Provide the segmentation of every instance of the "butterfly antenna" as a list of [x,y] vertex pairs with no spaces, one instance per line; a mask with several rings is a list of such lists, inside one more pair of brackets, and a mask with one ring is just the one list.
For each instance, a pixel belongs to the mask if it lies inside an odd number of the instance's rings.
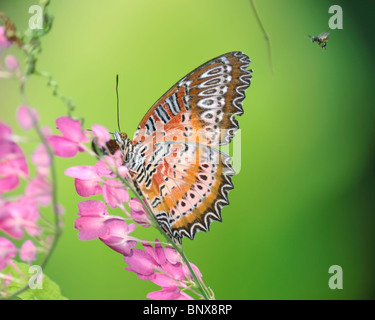
[[118,85],[118,73],[116,76],[116,89],[117,105],[117,123],[119,132],[121,132],[120,126],[119,115],[119,100]]

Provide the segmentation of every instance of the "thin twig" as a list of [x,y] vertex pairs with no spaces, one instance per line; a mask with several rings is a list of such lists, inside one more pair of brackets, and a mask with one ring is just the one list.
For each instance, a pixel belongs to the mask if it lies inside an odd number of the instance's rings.
[[254,0],[249,0],[253,10],[258,23],[262,31],[267,44],[269,59],[270,66],[272,74],[274,72],[272,58],[271,51],[271,47],[270,38],[266,30],[265,29],[263,24],[257,11]]

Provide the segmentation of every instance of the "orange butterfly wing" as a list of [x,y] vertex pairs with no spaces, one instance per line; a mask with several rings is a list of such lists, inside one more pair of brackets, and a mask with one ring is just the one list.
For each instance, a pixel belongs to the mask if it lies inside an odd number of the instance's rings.
[[133,143],[142,155],[142,172],[134,177],[134,181],[148,203],[159,223],[178,243],[185,236],[193,239],[197,231],[206,231],[214,220],[221,221],[221,208],[228,204],[228,191],[233,188],[231,177],[234,173],[230,157],[212,147],[227,144],[232,140],[238,128],[238,123],[234,116],[243,114],[242,104],[246,89],[250,86],[251,70],[246,70],[250,62],[249,58],[241,52],[232,52],[216,58],[202,65],[183,78],[155,103],[142,120],[133,139]]

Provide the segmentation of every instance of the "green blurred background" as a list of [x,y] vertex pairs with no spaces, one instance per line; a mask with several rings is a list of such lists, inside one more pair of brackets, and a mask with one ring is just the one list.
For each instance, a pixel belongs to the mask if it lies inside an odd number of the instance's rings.
[[[198,233],[194,241],[184,240],[184,248],[189,260],[198,266],[204,277],[205,283],[213,289],[217,299],[374,299],[374,211],[374,61],[374,8],[370,1],[256,0],[257,8],[271,40],[274,73],[270,68],[266,42],[248,0],[138,0],[82,1],[52,1],[49,11],[55,16],[53,29],[43,40],[43,49],[37,68],[50,72],[59,84],[61,91],[72,98],[77,106],[75,116],[84,116],[87,129],[93,124],[101,124],[113,131],[116,127],[115,74],[120,74],[121,129],[131,134],[151,105],[178,80],[199,65],[221,54],[236,50],[244,51],[252,60],[253,80],[244,103],[245,114],[240,118],[242,152],[240,173],[234,177],[235,188],[230,194],[230,205],[223,210],[223,223],[214,222],[209,233]],[[98,240],[84,242],[78,240],[74,224],[77,213],[77,203],[83,199],[76,195],[73,180],[62,173],[68,166],[94,164],[93,158],[81,155],[75,159],[57,159],[59,200],[66,210],[64,233],[50,262],[44,272],[61,286],[63,294],[70,299],[144,299],[147,293],[160,288],[150,282],[139,280],[135,274],[126,271],[122,256],[111,250]],[[54,97],[44,78],[32,77],[26,86],[26,93],[32,106],[37,108],[44,124],[54,127],[54,118],[66,113],[66,106]],[[22,133],[16,122],[15,111],[20,102],[17,82],[0,80],[0,104],[1,120],[13,125],[17,133]],[[305,37],[309,34],[316,35],[328,29],[329,7],[334,4],[342,5],[344,15],[344,29],[332,31],[326,52]],[[39,1],[0,1],[0,11],[6,12],[20,30],[28,27],[28,8]],[[340,265],[343,269],[343,290],[331,290],[328,286],[330,265]],[[151,230],[139,228],[135,234],[151,240],[159,235]]]

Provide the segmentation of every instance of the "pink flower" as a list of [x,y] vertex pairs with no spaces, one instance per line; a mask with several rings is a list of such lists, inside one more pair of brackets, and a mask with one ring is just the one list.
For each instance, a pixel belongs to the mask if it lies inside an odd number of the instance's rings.
[[4,141],[5,140],[11,140],[12,129],[8,126],[2,122],[0,120],[0,143]]
[[[128,270],[142,276],[148,276],[153,275],[153,280],[155,277],[154,271],[162,271],[174,277],[178,277],[181,281],[184,277],[182,269],[181,264],[172,265],[166,258],[163,248],[156,238],[155,248],[148,244],[144,243],[143,246],[145,251],[138,249],[132,249],[137,250],[132,256],[124,257],[126,262],[130,267]],[[144,261],[148,261],[148,263],[144,263]],[[144,269],[146,265],[148,267]]]
[[114,178],[115,176],[114,172],[109,168],[106,162],[108,162],[111,166],[121,168],[122,159],[118,157],[121,155],[117,153],[113,156],[105,156],[105,160],[99,160],[95,166],[82,166],[70,167],[65,171],[65,175],[75,178],[75,185],[77,193],[81,196],[86,197],[103,193],[102,192],[102,187],[99,183],[104,183],[103,191],[105,200],[114,208],[118,205],[128,201],[128,194],[125,188],[119,181],[109,180],[103,180],[103,178]]
[[78,214],[80,217],[76,219],[75,223],[75,227],[79,232],[79,240],[92,240],[100,237],[104,237],[107,232],[107,227],[105,223],[107,220],[112,218],[112,216],[109,216],[107,211],[106,206],[102,201],[94,200],[88,200],[78,203],[79,210]]
[[0,194],[3,192],[7,192],[12,190],[16,188],[19,184],[19,177],[16,175],[11,175],[0,178]]
[[[183,264],[183,270],[186,278],[190,280],[193,280],[193,277],[188,268],[186,264]],[[198,267],[191,263],[190,264],[195,274],[199,280],[202,278],[202,275],[198,268]]]
[[[185,282],[193,279],[188,269],[182,261],[175,249],[168,247],[164,249],[157,240],[154,248],[149,244],[143,244],[145,251],[138,249],[132,249],[131,254],[127,256],[124,256],[125,261],[129,266],[126,270],[137,273],[138,277],[143,280],[150,280],[154,283],[162,287],[161,291],[152,292],[146,297],[153,299],[173,299],[178,300],[193,299],[184,293],[179,289],[188,287]],[[201,275],[197,267],[191,264],[192,268],[200,280]]]
[[97,195],[102,193],[102,186],[98,183],[102,181],[101,177],[98,173],[97,167],[93,166],[77,166],[75,167],[71,167],[65,170],[65,175],[75,178],[75,184],[76,190],[79,195],[83,197],[88,197],[93,195]]
[[151,292],[147,295],[147,298],[155,300],[194,300],[194,299],[185,293],[180,290],[177,286],[173,286],[175,287],[168,287],[163,289],[159,291]]
[[[117,206],[121,205],[129,200],[129,197],[126,189],[119,181],[111,180],[105,180],[102,178],[116,178],[115,174],[109,166],[120,169],[124,168],[126,172],[125,175],[129,174],[127,168],[120,165],[122,164],[121,151],[112,156],[105,156],[103,160],[98,161],[95,166],[77,166],[68,168],[65,172],[65,175],[75,178],[75,185],[77,193],[81,196],[86,197],[103,193],[104,198],[109,205],[113,208]],[[103,183],[103,191],[102,188],[101,183]]]
[[182,263],[183,261],[179,253],[173,248],[169,246],[166,246],[164,250],[164,251],[166,258],[171,264]]
[[27,178],[28,174],[28,168],[26,160],[23,152],[17,144],[11,141],[5,140],[0,141],[0,192],[8,191],[12,190],[18,186],[19,182],[19,177]]
[[40,144],[35,150],[32,155],[32,161],[36,166],[36,171],[38,176],[41,177],[45,177],[49,176],[50,170],[49,172],[49,168],[51,165],[52,160],[45,146],[46,145]]
[[11,241],[6,238],[2,237],[0,237],[0,271],[4,269],[11,260],[12,259],[16,256],[17,252],[17,248]]
[[137,242],[134,237],[129,236],[130,233],[133,232],[136,226],[133,224],[128,225],[125,221],[118,219],[112,219],[106,221],[107,232],[104,236],[100,237],[100,240],[105,243],[109,247],[123,255],[129,255],[131,252],[131,248],[137,245]]
[[123,178],[125,178],[129,176],[129,171],[127,167],[125,166],[121,166],[117,168],[117,172],[119,175],[120,176]]
[[[129,271],[137,273],[139,277],[140,276],[152,276],[152,279],[155,275],[155,272],[160,266],[151,255],[144,251],[136,248],[132,250],[130,255],[124,256],[125,261],[128,265],[130,267],[125,269]],[[146,279],[150,280],[151,278]]]
[[[113,178],[116,176],[114,172],[109,168],[105,160],[100,160],[96,163],[95,167],[97,171],[98,175],[102,177]],[[104,156],[104,158],[110,160],[108,161],[112,161],[111,158],[111,157]]]
[[107,143],[110,139],[111,138],[109,133],[107,130],[107,129],[100,125],[93,125],[92,128],[92,133],[96,141],[95,141],[97,145],[101,148],[104,148],[106,145],[106,141]]
[[116,177],[116,170],[120,177],[125,178],[129,175],[129,171],[127,167],[122,165],[123,163],[122,154],[120,150],[118,150],[112,155],[106,155],[104,156],[104,160],[99,160],[96,165],[97,168],[99,173],[103,176],[107,177],[108,178],[112,177]]
[[0,230],[12,237],[16,239],[22,239],[24,236],[24,229],[32,236],[40,235],[41,230],[40,226],[36,225],[39,218],[39,211],[34,199],[23,196],[18,201],[12,202],[5,202],[0,208]]
[[63,135],[63,136],[52,135],[48,137],[48,141],[52,148],[55,155],[62,157],[73,157],[79,152],[83,152],[84,150],[82,147],[81,143],[89,142],[88,133],[87,131],[82,129],[80,121],[71,118],[67,116],[63,116],[56,120],[56,125]]
[[45,145],[41,144],[35,149],[35,150],[32,155],[32,162],[38,167],[50,167],[51,165],[51,159],[46,149]]
[[12,55],[7,55],[5,58],[5,63],[8,69],[14,71],[18,69],[19,68],[19,64],[17,59]]
[[111,208],[115,208],[118,206],[120,207],[129,200],[129,196],[127,191],[123,184],[119,181],[117,180],[106,180],[103,185],[103,197],[106,202]]
[[20,125],[24,130],[29,130],[35,125],[39,122],[39,116],[37,112],[34,108],[29,107],[25,105],[23,105],[18,108],[17,113],[17,118]]
[[30,264],[32,263],[30,262],[36,260],[37,253],[37,249],[34,244],[31,240],[26,240],[21,247],[20,252],[20,256],[21,260],[22,260]]
[[6,35],[6,31],[5,27],[0,26],[0,47],[7,48],[11,45],[11,42],[7,39]]
[[148,228],[152,223],[151,219],[148,214],[145,210],[140,200],[136,198],[132,198],[128,203],[131,210],[131,216],[135,222],[136,222],[146,228]]
[[27,186],[26,189],[25,195],[31,198],[35,199],[35,200],[40,206],[44,206],[45,207],[49,205],[51,201],[52,195],[52,191],[50,183],[48,183],[44,177],[36,177],[31,180]]

